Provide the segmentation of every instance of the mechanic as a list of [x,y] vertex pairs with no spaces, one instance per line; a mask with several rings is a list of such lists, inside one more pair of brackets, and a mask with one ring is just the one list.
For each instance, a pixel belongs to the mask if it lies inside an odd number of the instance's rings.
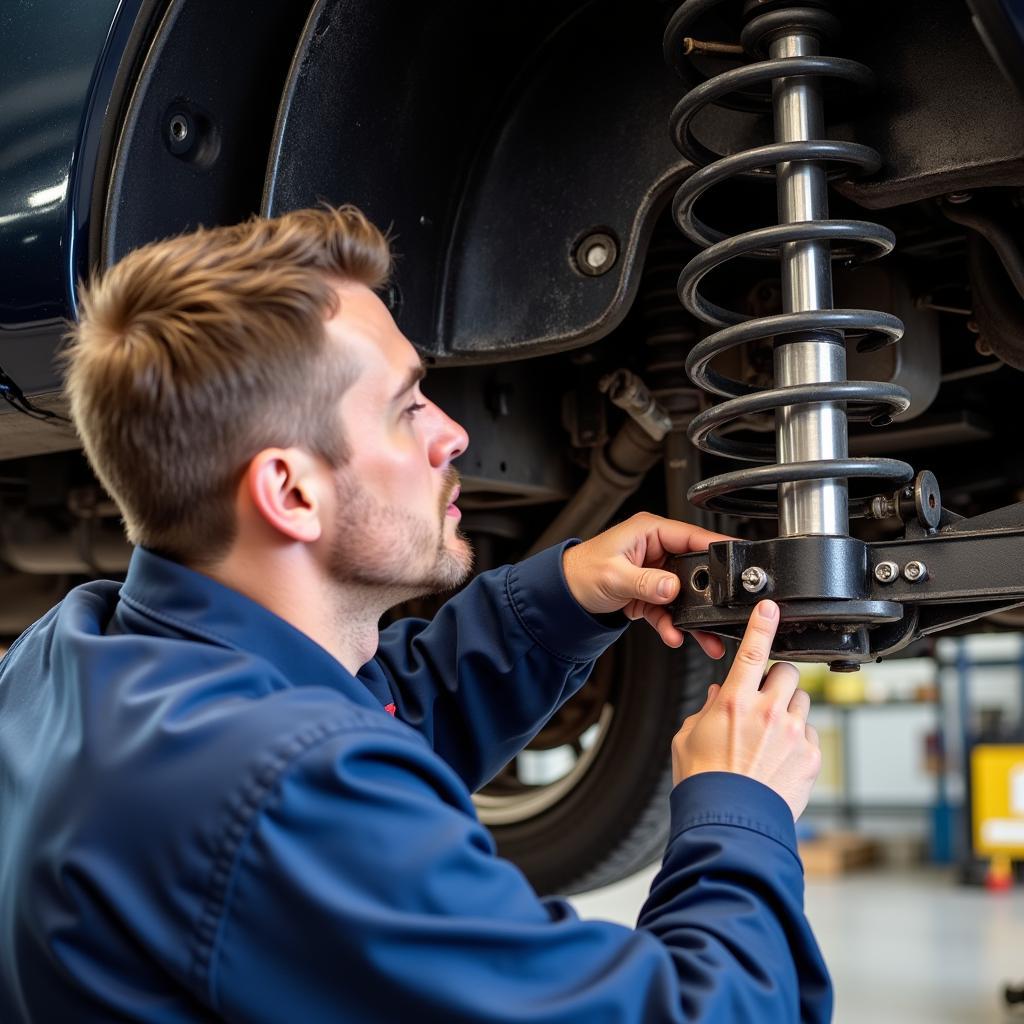
[[[646,618],[670,647],[684,642],[666,608],[680,585],[662,566],[667,553],[704,549],[718,534],[641,513],[585,543],[567,542],[517,564],[480,574],[429,621],[403,620],[378,631],[381,613],[405,599],[458,586],[470,573],[472,551],[458,527],[456,458],[468,447],[466,432],[420,392],[424,366],[376,293],[390,273],[389,243],[355,208],[309,210],[184,235],[137,249],[81,291],[81,315],[66,352],[66,384],[74,419],[95,472],[119,506],[134,550],[126,580],[82,584],[16,640],[0,666],[0,1021],[467,1022],[818,1022],[831,1018],[831,984],[806,917],[794,831],[821,759],[793,665],[766,667],[779,609],[768,600],[757,605],[730,674],[672,741],[671,840],[635,929],[578,917],[566,901],[539,898],[477,820],[470,793],[490,779],[575,691],[630,619]],[[722,654],[717,637],[696,637],[711,655]]]

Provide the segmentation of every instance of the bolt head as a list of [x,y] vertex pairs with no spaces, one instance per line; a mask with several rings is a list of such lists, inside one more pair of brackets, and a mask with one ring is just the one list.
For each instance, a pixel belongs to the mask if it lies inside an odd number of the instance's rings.
[[927,570],[924,563],[916,560],[907,563],[903,570],[903,574],[906,579],[911,582],[916,582],[924,580],[927,576]]
[[746,569],[741,573],[741,580],[743,588],[750,593],[757,593],[764,589],[768,581],[768,577],[766,572],[762,568],[754,566]]
[[885,583],[891,582],[899,576],[899,568],[896,563],[889,561],[884,561],[877,564],[874,569],[874,574],[875,578],[878,582]]
[[608,247],[602,242],[594,242],[586,251],[584,255],[584,259],[587,265],[592,269],[597,270],[601,269],[608,260],[610,255]]
[[605,232],[595,232],[584,237],[576,248],[575,257],[576,265],[581,272],[588,276],[600,276],[611,270],[616,261],[618,253],[616,241],[612,236]]

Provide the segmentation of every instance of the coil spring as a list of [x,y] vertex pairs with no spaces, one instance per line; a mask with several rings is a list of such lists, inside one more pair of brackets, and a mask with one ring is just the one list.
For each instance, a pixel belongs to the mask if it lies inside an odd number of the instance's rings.
[[[871,351],[896,343],[903,334],[903,322],[888,313],[858,309],[815,309],[754,318],[713,303],[700,292],[706,275],[734,258],[777,259],[787,243],[821,241],[829,243],[831,259],[850,265],[887,255],[895,244],[894,234],[882,225],[860,220],[827,219],[772,225],[730,237],[697,218],[694,205],[709,188],[732,178],[775,179],[775,165],[786,162],[823,162],[834,165],[829,180],[853,171],[869,175],[880,168],[879,153],[867,146],[846,141],[816,140],[772,143],[723,157],[705,146],[692,134],[693,119],[710,103],[746,110],[770,109],[771,99],[752,90],[787,76],[827,77],[866,90],[873,82],[871,70],[855,61],[823,55],[770,58],[725,71],[693,87],[676,106],[669,121],[674,144],[697,168],[676,192],[671,210],[677,227],[703,250],[684,267],[678,279],[678,298],[689,311],[716,330],[691,349],[686,368],[692,383],[725,400],[692,419],[687,434],[701,451],[747,462],[768,463],[702,480],[689,489],[688,498],[696,506],[735,515],[776,518],[778,502],[734,495],[738,491],[809,480],[877,479],[901,486],[913,477],[913,467],[900,460],[862,457],[776,463],[776,446],[736,440],[721,433],[722,426],[752,414],[820,403],[845,403],[848,419],[883,425],[909,406],[909,392],[896,385],[872,381],[835,381],[759,389],[715,372],[710,366],[717,357],[736,346],[777,337],[826,332],[847,341],[857,338],[857,351]],[[794,23],[827,37],[839,27],[833,15],[821,8],[790,6],[762,12],[745,24],[740,38],[745,52],[756,54],[764,39]],[[686,79],[683,40],[696,20],[723,0],[686,0],[676,10],[664,35],[665,59]],[[871,495],[850,501],[849,516],[869,515]]]

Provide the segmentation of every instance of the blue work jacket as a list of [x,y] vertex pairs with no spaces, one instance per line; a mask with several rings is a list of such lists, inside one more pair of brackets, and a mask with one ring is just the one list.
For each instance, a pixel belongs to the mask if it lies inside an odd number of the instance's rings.
[[433,621],[407,620],[384,629],[376,657],[354,677],[318,644],[257,603],[195,571],[138,548],[124,584],[97,580],[78,587],[17,640],[0,665],[0,1021],[75,1024],[98,1022],[397,1022],[576,1024],[695,1021],[740,1024],[828,1020],[831,1010],[830,982],[802,907],[803,881],[790,812],[781,797],[750,779],[721,772],[695,776],[676,787],[670,798],[671,840],[635,929],[579,917],[564,900],[539,899],[517,867],[496,856],[492,837],[478,820],[469,794],[497,772],[585,680],[595,659],[621,634],[587,614],[572,598],[561,573],[562,546],[480,576],[444,605]]

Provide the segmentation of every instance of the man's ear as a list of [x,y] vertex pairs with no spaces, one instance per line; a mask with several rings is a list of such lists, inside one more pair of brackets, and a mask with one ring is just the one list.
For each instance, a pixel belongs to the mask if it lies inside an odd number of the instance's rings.
[[250,462],[245,473],[244,486],[258,516],[275,530],[290,539],[307,543],[316,542],[323,532],[322,517],[324,513],[323,492],[325,470],[322,464],[307,452],[297,448],[270,448],[260,451]]

